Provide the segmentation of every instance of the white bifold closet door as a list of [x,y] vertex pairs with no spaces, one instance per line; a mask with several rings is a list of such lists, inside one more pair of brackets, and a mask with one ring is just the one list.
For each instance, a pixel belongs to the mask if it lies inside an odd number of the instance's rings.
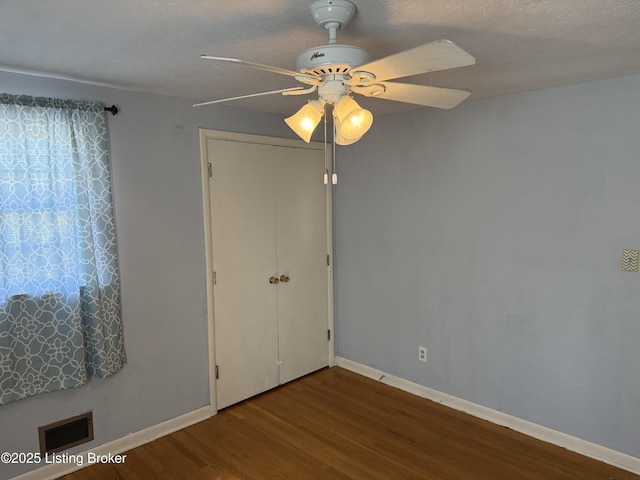
[[218,378],[216,382],[217,409],[220,409],[329,365],[328,320],[327,211],[327,187],[323,185],[324,153],[318,150],[209,139],[207,149],[212,171],[210,186],[214,281],[214,322],[215,356]]

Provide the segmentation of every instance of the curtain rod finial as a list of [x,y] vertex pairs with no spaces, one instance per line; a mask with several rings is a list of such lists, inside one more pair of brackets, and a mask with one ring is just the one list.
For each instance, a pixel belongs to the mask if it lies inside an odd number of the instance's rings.
[[104,107],[104,110],[109,112],[113,114],[114,116],[118,114],[119,110],[115,105],[110,106],[112,107]]

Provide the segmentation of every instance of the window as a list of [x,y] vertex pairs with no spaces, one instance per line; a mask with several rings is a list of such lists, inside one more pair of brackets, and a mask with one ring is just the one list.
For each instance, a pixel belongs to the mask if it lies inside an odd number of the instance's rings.
[[126,364],[122,330],[115,228],[112,209],[106,116],[103,104],[0,94],[0,404],[53,390],[76,387],[85,383],[91,375],[103,377],[113,374]]

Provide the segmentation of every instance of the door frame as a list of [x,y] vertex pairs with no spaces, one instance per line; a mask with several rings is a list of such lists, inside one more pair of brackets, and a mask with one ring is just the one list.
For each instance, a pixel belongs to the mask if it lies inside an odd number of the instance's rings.
[[[214,298],[213,291],[214,282],[213,265],[213,244],[210,199],[209,176],[209,161],[208,140],[225,140],[237,142],[301,148],[326,151],[328,169],[331,165],[331,150],[320,142],[312,142],[308,144],[300,140],[296,140],[199,128],[201,164],[202,193],[205,247],[206,283],[207,327],[209,370],[210,417],[217,413],[215,366]],[[334,260],[333,249],[332,215],[333,211],[332,204],[333,187],[330,181],[327,187],[326,203],[327,251],[330,261],[330,266],[327,270],[328,308],[328,323],[327,327],[331,333],[331,339],[328,343],[328,363],[330,367],[335,365],[334,323],[333,264]]]

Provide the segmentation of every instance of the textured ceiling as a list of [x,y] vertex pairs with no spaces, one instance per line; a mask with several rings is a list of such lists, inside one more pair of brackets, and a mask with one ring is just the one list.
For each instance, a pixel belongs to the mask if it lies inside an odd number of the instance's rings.
[[[294,70],[296,55],[308,48],[327,43],[327,33],[315,24],[310,13],[311,0],[153,0],[0,0],[0,69],[72,79],[133,90],[167,94],[202,101],[266,91],[297,85],[291,77],[199,59],[200,54],[232,57]],[[476,57],[477,65],[405,78],[403,82],[472,90],[470,99],[481,98],[617,76],[640,73],[640,0],[352,0],[359,8],[352,24],[338,32],[338,42],[364,47],[374,59],[442,38],[451,40]],[[236,106],[286,114],[293,113],[309,97],[285,97],[274,95],[230,102]],[[361,103],[378,115],[417,107],[402,103],[364,98]]]

